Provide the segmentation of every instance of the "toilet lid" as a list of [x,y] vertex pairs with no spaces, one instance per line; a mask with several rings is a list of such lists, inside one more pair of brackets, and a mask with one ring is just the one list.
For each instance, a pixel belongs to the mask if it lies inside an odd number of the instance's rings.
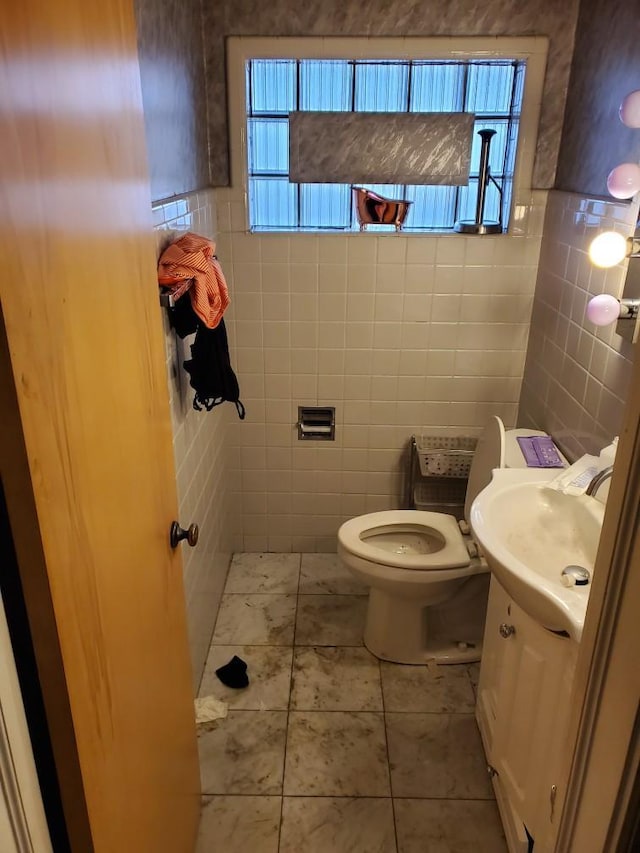
[[472,503],[481,491],[491,482],[493,469],[505,467],[505,430],[504,425],[500,417],[494,415],[490,419],[479,438],[475,449],[470,471],[465,502],[465,517],[468,522]]

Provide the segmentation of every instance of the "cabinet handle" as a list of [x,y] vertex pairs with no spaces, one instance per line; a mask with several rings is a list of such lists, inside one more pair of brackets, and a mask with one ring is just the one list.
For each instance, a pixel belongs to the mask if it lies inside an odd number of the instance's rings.
[[499,775],[498,771],[491,764],[487,764],[486,768],[488,776],[491,778],[493,778]]
[[505,623],[501,623],[499,627],[499,632],[502,638],[508,638],[515,634],[516,630],[514,625],[510,625]]

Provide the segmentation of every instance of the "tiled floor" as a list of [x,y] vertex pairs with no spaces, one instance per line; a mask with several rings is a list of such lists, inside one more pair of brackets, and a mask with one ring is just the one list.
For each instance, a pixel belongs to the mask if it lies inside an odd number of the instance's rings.
[[[473,714],[477,666],[407,667],[378,661],[362,645],[367,591],[339,563],[335,554],[238,554],[233,559],[199,695],[215,695],[229,704],[228,718],[202,727],[199,734],[203,806],[198,853],[473,853],[505,853],[506,848]],[[242,691],[223,687],[214,671],[236,653],[247,662],[250,686]]]

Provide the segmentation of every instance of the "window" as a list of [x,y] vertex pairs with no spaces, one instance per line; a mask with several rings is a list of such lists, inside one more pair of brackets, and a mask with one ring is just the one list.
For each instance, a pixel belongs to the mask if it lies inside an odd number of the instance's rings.
[[[469,186],[424,186],[366,185],[384,196],[412,201],[404,228],[405,232],[452,231],[456,220],[474,220],[477,194],[480,139],[475,131],[485,128],[495,129],[490,158],[491,173],[503,188],[502,216],[506,228],[510,210],[525,73],[524,59],[468,60],[405,60],[281,59],[251,59],[245,62],[249,212],[249,224],[252,231],[305,230],[349,231],[358,229],[348,184],[296,184],[288,181],[288,113],[295,110],[330,111],[469,112],[476,114]],[[489,183],[485,218],[498,220],[500,199],[497,189]]]

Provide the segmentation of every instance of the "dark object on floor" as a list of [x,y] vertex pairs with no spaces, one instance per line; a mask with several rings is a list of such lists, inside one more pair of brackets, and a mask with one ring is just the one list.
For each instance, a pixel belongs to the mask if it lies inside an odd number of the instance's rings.
[[250,682],[246,671],[248,666],[242,659],[234,655],[230,662],[221,667],[216,670],[216,674],[219,679],[224,685],[236,689],[246,688]]

